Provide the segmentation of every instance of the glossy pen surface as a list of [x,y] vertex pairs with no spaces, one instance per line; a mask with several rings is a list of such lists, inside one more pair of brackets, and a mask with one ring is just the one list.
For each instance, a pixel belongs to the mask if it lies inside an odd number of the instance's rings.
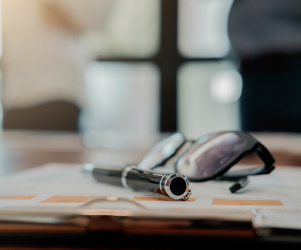
[[127,167],[121,167],[112,165],[104,164],[95,164],[92,173],[93,176],[97,181],[113,185],[121,186],[137,191],[151,192],[157,194],[169,197],[176,200],[186,200],[191,196],[191,191],[189,188],[189,181],[187,177],[181,174],[175,173],[170,173],[150,171],[144,170],[134,167],[129,166]]

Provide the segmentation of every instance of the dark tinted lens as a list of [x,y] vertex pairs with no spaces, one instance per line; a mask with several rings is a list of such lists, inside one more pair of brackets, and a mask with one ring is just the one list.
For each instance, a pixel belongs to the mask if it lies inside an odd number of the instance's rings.
[[234,159],[236,157],[243,151],[246,144],[246,139],[238,135],[239,134],[228,132],[230,133],[222,133],[216,134],[209,136],[205,136],[201,137],[198,141],[193,144],[186,154],[182,156],[179,160],[177,164],[177,172],[185,175],[189,178],[194,179],[199,179],[213,175],[217,173],[223,169],[229,161]]
[[156,166],[157,166],[163,162],[171,156],[184,144],[186,140],[184,136],[180,133],[177,133],[162,141],[153,147],[144,159],[138,164],[138,168],[144,169],[148,169],[149,170]]

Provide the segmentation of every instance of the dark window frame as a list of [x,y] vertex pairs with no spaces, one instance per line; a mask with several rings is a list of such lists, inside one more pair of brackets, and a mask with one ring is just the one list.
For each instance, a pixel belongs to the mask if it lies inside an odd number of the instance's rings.
[[148,58],[98,58],[98,61],[123,62],[151,62],[158,66],[160,71],[160,132],[173,132],[177,131],[177,73],[179,66],[186,62],[195,61],[213,61],[220,60],[220,58],[185,58],[179,54],[177,45],[178,27],[178,0],[161,0],[161,4],[160,42],[160,48],[158,52],[155,56]]

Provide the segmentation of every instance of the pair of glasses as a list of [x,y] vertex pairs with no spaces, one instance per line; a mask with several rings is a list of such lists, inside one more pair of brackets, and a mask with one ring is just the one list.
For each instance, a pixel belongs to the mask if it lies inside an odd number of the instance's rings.
[[[187,140],[183,134],[177,133],[155,145],[138,165],[138,169],[153,170],[159,167],[166,166],[172,166],[175,172],[183,174],[188,177],[191,182],[202,182],[212,180],[220,180],[235,181],[234,185],[230,186],[230,191],[233,193],[244,187],[248,184],[248,176],[267,174],[271,173],[275,168],[273,165],[275,161],[268,149],[257,140],[246,132],[236,131],[223,132],[205,135],[194,141]],[[227,172],[246,155],[256,153],[265,165],[256,168],[232,171]]]

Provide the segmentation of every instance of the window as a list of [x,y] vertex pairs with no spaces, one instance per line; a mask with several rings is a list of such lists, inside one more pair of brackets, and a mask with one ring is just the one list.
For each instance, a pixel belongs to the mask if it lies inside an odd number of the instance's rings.
[[[241,89],[240,77],[233,64],[224,60],[231,49],[227,35],[227,20],[230,8],[233,0],[121,0],[117,0],[111,12],[104,32],[100,34],[93,32],[86,34],[83,40],[97,57],[99,64],[92,64],[94,77],[96,74],[95,68],[99,67],[99,73],[107,67],[111,68],[105,73],[109,85],[108,73],[112,75],[112,79],[116,79],[115,74],[121,73],[125,79],[125,84],[129,84],[131,77],[137,81],[134,71],[139,75],[139,64],[149,67],[148,72],[144,77],[139,78],[142,84],[149,77],[155,80],[146,88],[153,88],[152,92],[154,104],[153,110],[160,109],[157,113],[151,112],[159,125],[158,130],[162,132],[171,132],[179,130],[192,136],[196,136],[211,129],[238,129],[238,107],[237,102]],[[221,86],[225,91],[214,91]],[[198,104],[193,108],[193,100]],[[211,126],[218,123],[222,126]],[[233,89],[227,92],[228,87]],[[202,112],[198,107],[202,106]],[[127,74],[126,69],[131,73]]]

